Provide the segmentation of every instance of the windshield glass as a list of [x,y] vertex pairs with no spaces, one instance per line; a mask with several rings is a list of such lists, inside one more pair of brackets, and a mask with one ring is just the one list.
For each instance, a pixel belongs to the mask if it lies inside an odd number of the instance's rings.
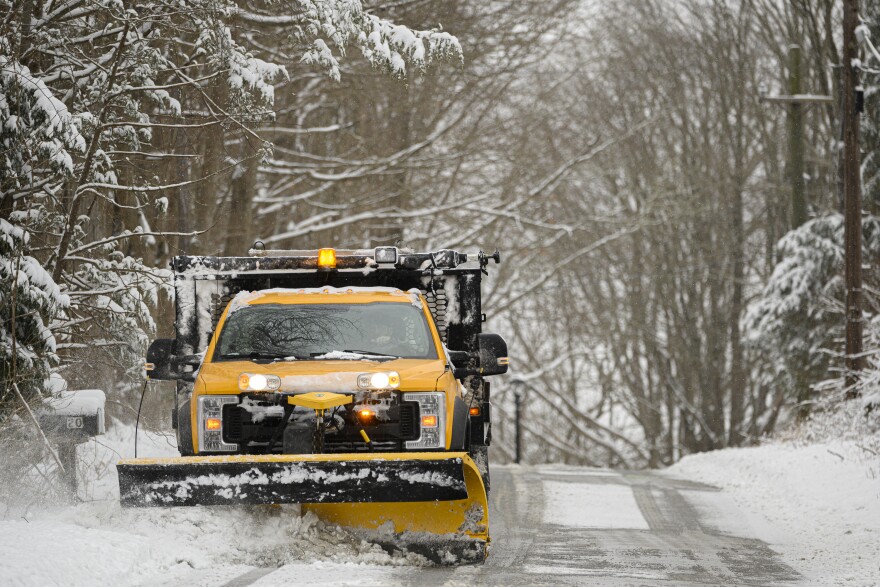
[[260,304],[243,307],[228,316],[222,330],[213,360],[240,360],[244,358],[291,358],[301,359],[342,358],[357,359],[365,355],[428,359],[438,358],[424,312],[411,304],[375,302],[364,304]]

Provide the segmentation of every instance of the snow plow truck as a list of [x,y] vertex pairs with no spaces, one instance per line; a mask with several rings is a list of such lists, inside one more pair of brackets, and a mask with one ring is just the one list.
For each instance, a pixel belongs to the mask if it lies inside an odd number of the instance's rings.
[[247,257],[176,256],[172,262],[175,293],[175,339],[158,339],[149,346],[146,368],[151,379],[176,381],[176,403],[172,415],[181,457],[135,458],[117,463],[121,504],[128,507],[295,503],[324,520],[344,526],[387,548],[420,552],[440,562],[477,562],[486,559],[489,541],[487,493],[489,483],[488,452],[491,437],[490,386],[486,378],[508,370],[507,346],[501,335],[482,333],[481,280],[491,260],[500,262],[500,254],[464,254],[451,250],[423,253],[392,247],[361,250],[268,251],[257,242]]

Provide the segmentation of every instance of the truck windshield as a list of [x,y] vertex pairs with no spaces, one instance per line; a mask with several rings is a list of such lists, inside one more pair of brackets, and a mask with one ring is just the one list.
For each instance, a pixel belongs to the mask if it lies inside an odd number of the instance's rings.
[[261,304],[246,306],[227,316],[213,360],[270,359],[356,359],[364,356],[435,359],[437,354],[424,312],[411,304],[377,302],[364,304]]

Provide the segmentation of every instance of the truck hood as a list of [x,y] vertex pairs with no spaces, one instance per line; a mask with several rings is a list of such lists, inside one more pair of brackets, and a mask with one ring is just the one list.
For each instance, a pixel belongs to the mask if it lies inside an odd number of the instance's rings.
[[238,378],[241,373],[276,375],[282,380],[280,391],[287,392],[329,391],[348,392],[357,390],[357,375],[364,373],[397,371],[401,378],[400,391],[431,391],[436,389],[438,379],[443,375],[446,366],[438,359],[395,359],[388,361],[351,360],[317,360],[277,361],[269,363],[256,363],[248,360],[205,363],[201,367],[196,384],[196,391],[200,393],[238,393]]

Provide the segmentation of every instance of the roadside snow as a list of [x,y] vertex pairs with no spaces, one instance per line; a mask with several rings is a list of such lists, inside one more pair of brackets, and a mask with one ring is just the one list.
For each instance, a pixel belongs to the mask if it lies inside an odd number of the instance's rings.
[[[74,506],[56,502],[0,504],[0,584],[19,587],[115,585],[121,587],[147,585],[219,585],[255,568],[271,568],[291,564],[291,573],[298,569],[317,584],[336,568],[359,580],[345,584],[355,584],[367,576],[381,582],[389,566],[427,564],[419,555],[391,555],[343,529],[323,523],[312,512],[302,516],[298,506],[120,508],[115,462],[133,456],[133,428],[114,426],[105,434],[78,448],[81,499],[91,500]],[[138,456],[177,456],[174,437],[140,430]],[[362,576],[359,568],[369,572]]]
[[739,508],[750,513],[751,527],[780,553],[788,564],[802,573],[812,585],[877,585],[880,580],[880,560],[877,555],[877,546],[880,542],[880,494],[879,455],[864,448],[864,439],[847,439],[828,439],[812,444],[781,442],[751,448],[729,449],[689,456],[666,471],[672,475],[711,484],[723,488]]
[[311,512],[302,517],[297,506],[123,509],[114,501],[81,504],[75,507],[48,508],[32,512],[24,519],[0,521],[0,576],[4,585],[41,586],[117,585],[124,586],[153,585],[163,581],[172,584],[192,583],[213,569],[223,568],[231,575],[218,582],[224,582],[248,567],[274,567],[291,563],[297,566],[322,561],[328,563],[396,565],[419,562],[393,556],[337,527],[324,524]]

